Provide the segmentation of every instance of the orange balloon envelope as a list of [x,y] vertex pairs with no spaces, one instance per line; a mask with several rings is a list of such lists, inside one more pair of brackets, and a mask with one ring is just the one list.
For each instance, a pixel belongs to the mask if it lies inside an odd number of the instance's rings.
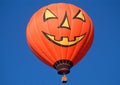
[[[94,33],[94,29],[93,24],[90,18],[85,11],[78,7],[71,4],[61,3],[54,3],[56,4],[51,4],[40,9],[32,16],[28,24],[26,33],[28,44],[33,53],[42,61],[51,67],[55,68],[58,72],[60,74],[65,75],[63,74],[67,74],[70,72],[70,68],[72,67],[80,61],[90,48],[93,41]],[[63,82],[66,82],[67,80],[66,81],[63,77]]]

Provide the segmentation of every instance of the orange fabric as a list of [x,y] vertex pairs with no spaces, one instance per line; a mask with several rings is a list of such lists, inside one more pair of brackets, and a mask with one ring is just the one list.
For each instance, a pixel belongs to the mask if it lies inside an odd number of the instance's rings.
[[94,29],[93,24],[90,18],[85,11],[82,10],[82,9],[71,4],[59,3],[55,3],[57,4],[52,4],[44,7],[38,10],[31,18],[28,24],[26,32],[27,40],[30,48],[35,55],[41,60],[48,65],[52,67],[55,62],[62,59],[66,59],[72,61],[74,65],[78,63],[88,51],[93,41],[94,33]]

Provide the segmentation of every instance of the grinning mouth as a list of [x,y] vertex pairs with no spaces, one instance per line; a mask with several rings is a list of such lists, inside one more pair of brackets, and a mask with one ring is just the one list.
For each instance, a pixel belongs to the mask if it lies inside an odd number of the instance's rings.
[[79,36],[75,36],[74,39],[75,40],[69,40],[68,36],[62,36],[60,40],[56,40],[54,35],[53,35],[43,32],[44,35],[47,39],[55,44],[59,45],[60,46],[67,47],[72,46],[78,43],[79,42],[85,37],[86,33],[83,34]]

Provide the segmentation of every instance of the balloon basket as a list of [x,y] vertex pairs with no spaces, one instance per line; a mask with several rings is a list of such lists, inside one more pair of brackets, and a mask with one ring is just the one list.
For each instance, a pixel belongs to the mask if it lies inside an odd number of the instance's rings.
[[63,74],[62,77],[61,82],[63,83],[67,83],[68,80],[66,74]]

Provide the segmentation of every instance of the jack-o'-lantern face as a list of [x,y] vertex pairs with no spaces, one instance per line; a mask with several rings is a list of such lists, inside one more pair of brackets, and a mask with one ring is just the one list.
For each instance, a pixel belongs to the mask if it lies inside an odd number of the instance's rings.
[[[33,34],[39,37],[35,37],[35,39],[41,41],[45,42],[45,44],[53,45],[53,46],[58,48],[62,46],[63,47],[72,47],[78,44],[80,45],[78,46],[82,46],[85,41],[88,37],[91,29],[90,28],[92,27],[92,23],[89,17],[86,12],[85,12],[80,8],[70,4],[64,4],[60,3],[62,4],[54,4],[46,6],[37,11],[33,16],[30,21],[31,29],[31,31],[34,30],[36,30],[36,34]],[[36,28],[34,29],[31,28]],[[42,38],[39,38],[40,37]],[[41,43],[42,45],[42,42]]]
[[71,62],[75,65],[78,61],[82,59],[82,58],[86,53],[92,44],[94,35],[94,29],[92,21],[85,11],[84,11],[80,8],[76,6],[71,4],[61,3],[59,3],[55,4],[51,4],[43,7],[36,12],[34,14],[31,18],[28,24],[26,33],[29,46],[31,49],[36,55],[36,56],[49,65],[53,67],[54,63],[60,60],[66,60],[73,61]]
[[[70,29],[75,29],[73,28],[72,28],[71,24],[72,24],[72,20],[70,24],[70,22],[69,20],[70,20],[71,17],[73,19],[73,23],[76,19],[78,22],[81,22],[77,24],[85,23],[86,21],[86,19],[84,15],[80,9],[73,15],[71,15],[69,19],[68,14],[68,12],[70,16],[70,11],[66,10],[65,9],[64,13],[60,13],[63,15],[62,20],[63,21],[59,21],[59,16],[56,15],[56,13],[48,8],[46,8],[43,15],[43,20],[46,24],[48,21],[55,19],[53,20],[57,20],[53,22],[54,21],[50,21],[54,23],[49,25],[49,26],[54,25],[57,27],[54,27],[54,31],[55,29],[58,30],[62,28],[64,28],[64,30],[66,30],[70,32],[71,31],[73,31]],[[57,45],[65,47],[73,46],[74,45],[81,41],[85,36],[86,34],[86,32],[82,33],[84,34],[73,36],[73,38],[74,39],[70,40],[69,36],[65,35],[66,36],[60,36],[60,39],[58,40],[56,39],[57,35],[46,33],[48,32],[42,31],[44,35],[46,38],[47,39]],[[55,25],[54,22],[57,22],[58,24],[58,26]],[[53,30],[53,28],[49,27],[49,30]],[[81,29],[78,27],[77,28],[74,28],[79,30]]]

